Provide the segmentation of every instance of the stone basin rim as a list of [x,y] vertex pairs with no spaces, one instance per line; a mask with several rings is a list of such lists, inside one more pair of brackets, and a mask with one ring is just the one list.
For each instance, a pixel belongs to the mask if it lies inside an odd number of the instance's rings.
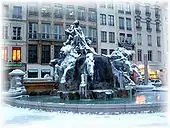
[[163,102],[163,103],[144,104],[70,104],[60,103],[42,102],[29,101],[14,99],[3,99],[4,103],[9,104],[9,105],[18,107],[34,109],[39,109],[45,111],[65,112],[65,111],[69,112],[78,113],[99,113],[104,113],[115,114],[120,113],[118,114],[135,113],[140,113],[145,112],[149,113],[158,112],[165,112],[167,107],[168,103]]

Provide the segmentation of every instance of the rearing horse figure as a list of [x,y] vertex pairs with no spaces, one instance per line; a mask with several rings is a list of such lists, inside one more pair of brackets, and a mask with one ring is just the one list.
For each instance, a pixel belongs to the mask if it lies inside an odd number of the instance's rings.
[[[95,62],[93,57],[93,53],[88,53],[86,56],[85,62],[84,63],[81,67],[81,80],[80,87],[85,87],[86,85],[88,90],[90,88],[88,83],[89,81],[87,80],[93,81],[94,69],[94,62]],[[89,78],[91,79],[88,79]]]

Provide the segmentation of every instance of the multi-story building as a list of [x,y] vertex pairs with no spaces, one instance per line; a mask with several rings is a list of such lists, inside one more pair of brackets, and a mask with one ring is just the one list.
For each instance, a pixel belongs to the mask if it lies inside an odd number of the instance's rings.
[[148,70],[150,78],[158,78],[159,74],[158,76],[159,71],[163,69],[163,62],[162,58],[163,54],[163,43],[161,40],[162,36],[161,35],[162,29],[161,14],[161,10],[159,6],[155,4],[136,3],[135,6],[135,27],[135,32],[136,52],[136,64],[140,65],[143,69],[144,65],[143,64],[144,62],[143,55],[146,54],[148,55]]
[[22,3],[16,3],[18,2],[12,3],[13,2],[9,3],[4,2],[2,7],[3,13],[3,40],[2,38],[3,43],[3,47],[1,50],[2,57],[4,64],[4,70],[8,73],[14,69],[19,69],[26,70],[26,29],[26,5]]
[[43,78],[45,74],[53,75],[52,69],[49,65],[50,60],[59,57],[59,51],[62,46],[64,41],[66,41],[65,32],[64,30],[70,26],[75,20],[79,20],[80,21],[80,25],[85,35],[87,35],[93,42],[92,46],[96,49],[97,49],[97,43],[96,26],[97,28],[96,21],[96,12],[96,5],[92,3],[74,3],[74,4],[68,1],[67,3],[29,3],[28,5],[27,18],[27,28],[28,26],[27,33],[28,31],[27,37],[28,41],[27,42],[27,73],[29,78],[33,77],[36,78]]
[[138,3],[131,3],[128,1],[120,1],[112,4],[110,0],[109,3],[105,2],[106,3],[99,3],[97,10],[98,22],[98,48],[99,54],[109,54],[116,48],[121,45],[126,48],[133,50],[135,52],[130,59],[134,61],[139,67],[144,68],[144,62],[143,58],[144,54],[148,55],[148,66],[150,77],[151,78],[157,78],[159,73],[162,68],[163,70],[162,56],[163,56],[162,52],[163,46],[161,34],[162,30],[161,21],[161,13],[160,15],[161,10],[159,6],[151,4]]

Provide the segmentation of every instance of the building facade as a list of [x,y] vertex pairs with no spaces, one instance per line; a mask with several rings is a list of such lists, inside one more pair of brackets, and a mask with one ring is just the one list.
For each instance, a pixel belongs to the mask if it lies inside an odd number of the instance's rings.
[[27,52],[26,43],[26,10],[26,5],[23,3],[14,3],[10,2],[12,3],[3,3],[2,9],[3,11],[3,35],[2,39],[3,45],[1,49],[2,50],[1,53],[2,60],[4,63],[4,70],[8,73],[14,69],[20,69],[25,71],[26,69],[26,62],[27,64],[26,56]]
[[97,7],[97,13],[98,37],[98,48],[99,54],[109,54],[116,48],[121,45],[122,46],[128,49],[135,51],[135,52],[130,58],[130,60],[134,61],[141,69],[142,73],[144,70],[144,60],[143,58],[144,54],[148,54],[148,65],[149,77],[152,78],[158,78],[159,74],[159,73],[163,68],[163,51],[162,32],[161,11],[161,7],[156,4],[148,4],[136,2],[137,3],[132,3],[128,1],[120,1],[115,3],[111,3],[111,1],[107,2],[99,3]]
[[48,66],[51,59],[58,58],[59,56],[60,49],[62,46],[64,41],[66,41],[65,32],[64,30],[68,28],[75,20],[79,20],[80,22],[80,26],[81,26],[84,33],[86,35],[93,41],[92,45],[97,51],[97,41],[96,20],[96,5],[92,3],[72,3],[66,2],[68,3],[29,3],[27,6],[28,10],[27,17],[27,33],[28,31],[27,37],[28,41],[27,42],[27,63],[28,61],[27,68],[27,72],[28,78],[43,78],[45,74],[47,74],[52,75],[53,73],[52,67]]

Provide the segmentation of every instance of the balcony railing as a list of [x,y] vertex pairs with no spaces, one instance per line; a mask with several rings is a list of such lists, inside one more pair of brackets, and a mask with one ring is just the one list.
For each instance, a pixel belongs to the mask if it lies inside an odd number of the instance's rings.
[[37,40],[52,41],[57,41],[62,42],[66,41],[66,36],[61,34],[55,34],[41,33],[29,33],[28,39],[31,40]]
[[28,14],[30,16],[38,16],[38,11],[29,11]]
[[93,45],[97,44],[97,38],[92,37],[88,37],[88,40],[89,38],[92,42],[92,46]]
[[[67,36],[63,34],[55,34],[41,33],[29,33],[28,40],[34,40],[49,41],[55,41],[62,42],[66,41],[68,36]],[[97,42],[97,38],[92,37],[88,37],[88,40],[89,38],[92,42],[92,44],[96,44]]]
[[92,17],[88,17],[88,21],[92,22],[96,22],[96,18]]
[[151,16],[151,12],[147,11],[145,12],[146,16],[150,17]]
[[78,20],[85,21],[86,19],[86,17],[84,16],[78,16],[77,18]]
[[138,9],[135,9],[135,11],[136,15],[140,15],[141,13],[142,12]]
[[136,29],[140,31],[142,30],[142,27],[140,26],[136,26]]
[[13,14],[12,17],[12,18],[21,19],[22,19],[22,15],[17,15]]
[[63,18],[63,13],[54,13],[54,17],[57,18]]
[[148,32],[152,32],[152,28],[148,27],[147,26],[147,30]]

